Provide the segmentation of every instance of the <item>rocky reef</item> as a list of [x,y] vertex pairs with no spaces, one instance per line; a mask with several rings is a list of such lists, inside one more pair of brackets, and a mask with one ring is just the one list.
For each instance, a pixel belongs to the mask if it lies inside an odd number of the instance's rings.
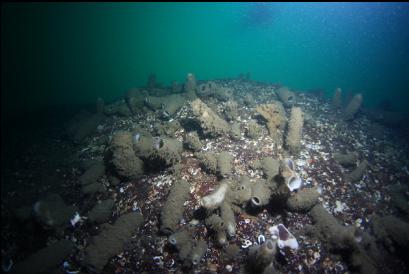
[[[8,223],[4,226],[3,271],[11,269],[17,273],[47,273],[57,269],[68,273],[241,273],[408,273],[406,250],[409,243],[408,224],[408,144],[399,128],[376,124],[362,104],[362,95],[355,95],[342,110],[341,89],[337,89],[332,99],[326,99],[317,92],[296,91],[278,84],[260,83],[243,75],[238,79],[202,80],[189,72],[184,84],[161,85],[152,73],[145,86],[131,89],[112,102],[98,99],[92,109],[93,114],[82,112],[65,125],[60,140],[53,136],[43,146],[52,152],[46,155],[34,146],[15,163],[24,165],[24,169],[5,176],[19,188],[4,195],[4,215]],[[35,181],[39,167],[46,175]],[[63,155],[63,162],[56,161],[57,155]],[[23,196],[24,189],[32,192]]]

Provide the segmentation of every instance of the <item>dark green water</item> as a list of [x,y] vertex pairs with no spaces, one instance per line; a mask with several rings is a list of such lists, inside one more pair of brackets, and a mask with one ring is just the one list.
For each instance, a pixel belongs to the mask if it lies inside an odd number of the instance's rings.
[[2,113],[11,114],[54,104],[70,104],[93,103],[97,97],[103,97],[107,101],[118,98],[129,88],[144,85],[150,72],[156,73],[159,82],[169,85],[172,80],[184,81],[187,72],[194,72],[199,79],[236,77],[240,72],[250,72],[254,80],[281,83],[295,89],[306,90],[314,88],[323,88],[329,97],[336,87],[363,93],[365,106],[375,106],[384,99],[388,99],[397,110],[406,111],[409,87],[409,5],[405,3],[362,4],[356,3],[271,3],[267,4],[235,3],[74,3],[51,4],[8,3],[2,5]]

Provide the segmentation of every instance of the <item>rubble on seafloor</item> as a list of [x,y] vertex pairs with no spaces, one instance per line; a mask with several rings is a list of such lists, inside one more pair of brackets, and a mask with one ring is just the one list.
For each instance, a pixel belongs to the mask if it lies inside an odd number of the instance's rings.
[[[68,273],[233,273],[372,273],[392,273],[409,271],[405,252],[408,247],[408,167],[408,145],[396,130],[374,123],[363,113],[358,111],[362,100],[341,110],[339,90],[335,106],[309,93],[295,92],[279,85],[261,83],[246,79],[199,81],[190,73],[183,89],[156,87],[152,76],[147,89],[134,89],[121,99],[110,104],[97,99],[97,116],[84,116],[87,122],[74,126],[82,116],[78,116],[69,124],[66,139],[59,135],[57,143],[71,153],[63,156],[66,160],[55,173],[58,188],[43,179],[36,190],[35,199],[26,199],[22,192],[9,192],[3,196],[2,218],[9,221],[2,228],[2,239],[6,244],[2,250],[4,272],[22,269],[26,269],[34,258],[43,257],[42,248],[67,240],[75,246],[59,265],[53,261],[37,267],[41,271]],[[31,176],[16,172],[9,175],[31,189],[35,181]],[[59,189],[58,208],[44,198],[51,188]],[[41,155],[35,155],[36,144],[24,164],[32,167]],[[33,241],[33,231],[42,231],[43,237]],[[128,217],[134,222],[124,222]]]

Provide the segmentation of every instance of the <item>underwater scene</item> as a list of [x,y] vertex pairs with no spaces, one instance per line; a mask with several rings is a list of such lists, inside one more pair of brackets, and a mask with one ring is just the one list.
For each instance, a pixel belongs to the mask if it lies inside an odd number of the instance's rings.
[[343,273],[409,273],[409,3],[43,3],[2,3],[1,16],[1,259],[2,273],[79,273]]

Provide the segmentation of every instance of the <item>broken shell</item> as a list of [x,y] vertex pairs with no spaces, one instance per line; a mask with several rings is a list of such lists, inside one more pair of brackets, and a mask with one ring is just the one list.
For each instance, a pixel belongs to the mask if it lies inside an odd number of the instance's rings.
[[299,245],[298,242],[294,236],[283,224],[278,224],[278,225],[270,227],[268,230],[272,236],[276,236],[278,238],[277,243],[278,247],[281,249],[285,248],[283,247],[288,247],[292,249],[298,249]]
[[247,248],[253,244],[250,240],[245,240],[242,246],[242,248]]
[[71,225],[74,227],[76,224],[77,223],[81,220],[81,217],[77,211],[74,216],[70,221]]
[[258,238],[258,242],[260,245],[265,242],[265,238],[264,235],[259,235]]

